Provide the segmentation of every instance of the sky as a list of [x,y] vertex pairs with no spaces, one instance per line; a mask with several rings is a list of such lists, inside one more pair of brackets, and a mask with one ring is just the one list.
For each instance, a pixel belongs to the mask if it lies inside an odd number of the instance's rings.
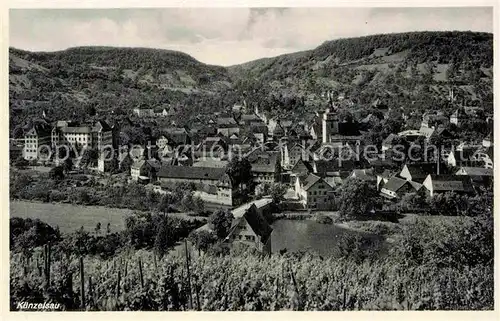
[[261,58],[315,48],[325,41],[342,38],[394,32],[456,30],[493,32],[493,9],[486,7],[436,8],[296,8],[185,8],[143,9],[130,8],[118,9],[11,9],[9,13],[9,45],[16,48],[35,51],[55,51],[77,46],[93,46],[149,47],[183,51],[204,63],[225,66],[237,64]]

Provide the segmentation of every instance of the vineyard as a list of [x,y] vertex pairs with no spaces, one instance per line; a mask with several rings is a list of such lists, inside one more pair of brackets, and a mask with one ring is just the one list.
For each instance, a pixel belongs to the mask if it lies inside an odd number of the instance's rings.
[[151,310],[170,311],[201,310],[205,311],[222,310],[265,310],[452,310],[483,310],[493,309],[493,266],[489,265],[435,267],[431,264],[409,265],[391,258],[368,260],[358,263],[348,258],[325,258],[311,254],[288,254],[265,257],[246,252],[234,253],[223,256],[197,253],[188,247],[186,242],[185,253],[170,253],[160,259],[152,251],[138,250],[125,250],[107,261],[94,256],[79,257],[51,250],[49,245],[36,248],[30,256],[20,253],[11,253],[11,309],[16,310],[16,301],[61,303],[65,310]]

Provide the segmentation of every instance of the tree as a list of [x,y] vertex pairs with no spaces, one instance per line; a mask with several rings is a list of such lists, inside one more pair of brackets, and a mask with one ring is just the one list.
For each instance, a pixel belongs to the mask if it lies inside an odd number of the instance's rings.
[[189,236],[189,239],[192,244],[200,251],[206,252],[211,246],[217,242],[217,237],[213,232],[205,230],[199,230],[201,231],[194,230],[196,231],[191,232]]
[[275,204],[279,204],[284,198],[285,193],[286,195],[287,188],[284,184],[276,183],[275,183],[271,185],[269,189],[269,193],[271,196]]
[[226,168],[226,172],[232,180],[233,188],[241,187],[245,188],[250,185],[253,179],[253,176],[251,172],[251,165],[248,159],[246,158],[241,159],[233,158],[229,163]]
[[159,224],[156,234],[154,242],[154,248],[156,253],[161,257],[166,253],[168,248],[172,243],[176,243],[172,239],[172,232],[173,228],[170,223],[169,216],[163,215]]
[[97,112],[95,106],[93,105],[87,105],[85,109],[85,111],[87,115],[93,117],[91,116],[95,116]]
[[342,218],[354,218],[367,215],[372,210],[375,208],[377,194],[375,189],[369,182],[354,178],[349,178],[342,187],[339,197],[339,212]]
[[208,221],[209,226],[212,228],[219,239],[224,239],[228,234],[234,218],[233,214],[227,210],[219,210],[209,216]]
[[95,233],[98,234],[100,233],[101,228],[101,224],[99,221],[96,225],[95,229]]
[[62,166],[58,166],[53,168],[49,171],[49,177],[52,179],[56,180],[60,180],[64,178],[64,170]]
[[97,162],[99,156],[97,150],[93,149],[86,149],[83,154],[80,161],[80,164],[84,166],[95,166]]

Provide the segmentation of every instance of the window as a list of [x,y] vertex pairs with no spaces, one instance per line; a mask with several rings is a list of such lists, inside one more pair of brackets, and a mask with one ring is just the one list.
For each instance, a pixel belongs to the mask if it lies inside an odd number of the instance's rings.
[[245,235],[245,240],[250,241],[254,241],[255,239],[256,238],[252,235]]

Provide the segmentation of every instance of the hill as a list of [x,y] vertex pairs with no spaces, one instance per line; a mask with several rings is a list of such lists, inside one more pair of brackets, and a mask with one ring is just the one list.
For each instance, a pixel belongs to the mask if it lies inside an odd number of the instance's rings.
[[[492,99],[493,35],[487,33],[465,32],[414,32],[412,33],[386,34],[329,41],[312,50],[263,59],[227,68],[233,78],[243,91],[263,93],[263,96],[296,97],[300,100],[312,100],[311,105],[318,105],[316,98],[327,91],[350,97],[356,105],[366,106],[378,98],[382,98],[391,103],[405,104],[426,98],[441,101],[446,99],[452,85],[458,98],[469,104],[491,104]],[[398,101],[393,101],[396,96]]]
[[487,112],[492,112],[493,104],[492,84],[493,70],[493,34],[466,32],[414,32],[370,36],[328,41],[312,50],[257,60],[228,68],[206,65],[183,53],[166,50],[139,48],[80,47],[54,52],[31,52],[10,48],[10,88],[11,131],[17,128],[14,134],[20,134],[19,125],[46,111],[54,118],[85,118],[88,106],[94,107],[100,114],[130,114],[131,109],[140,105],[155,107],[174,105],[181,107],[173,118],[179,124],[189,124],[195,115],[219,111],[245,99],[249,105],[258,105],[272,114],[302,118],[326,106],[324,95],[327,91],[336,96],[342,94],[348,98],[351,110],[366,112],[373,101],[381,98],[387,105],[405,108],[407,112],[417,110],[416,120],[426,108],[442,109],[451,108],[446,100],[452,87],[457,101],[468,105],[484,107]]

